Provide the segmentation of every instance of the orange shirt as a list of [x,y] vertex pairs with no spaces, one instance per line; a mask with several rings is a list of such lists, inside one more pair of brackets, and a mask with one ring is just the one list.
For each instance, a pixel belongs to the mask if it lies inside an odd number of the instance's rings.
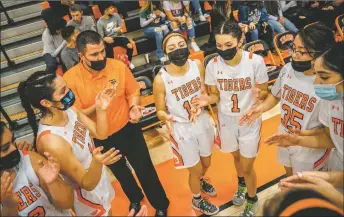
[[[72,90],[76,98],[74,106],[80,109],[85,109],[95,104],[95,99],[96,95],[107,87],[111,86],[114,79],[117,83],[116,95],[113,99],[107,110],[108,124],[108,130],[109,128],[108,136],[118,131],[128,123],[129,119],[129,99],[134,96],[139,96],[140,88],[138,83],[130,71],[123,62],[108,58],[107,63],[105,68],[97,74],[93,74],[86,70],[84,66],[80,63],[73,67],[65,73],[63,77],[66,82],[68,87]],[[96,116],[95,112],[91,119],[96,121]]]

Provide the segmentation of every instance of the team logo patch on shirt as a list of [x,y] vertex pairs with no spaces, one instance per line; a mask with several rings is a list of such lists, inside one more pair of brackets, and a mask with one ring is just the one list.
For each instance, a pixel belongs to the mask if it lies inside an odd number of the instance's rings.
[[115,85],[117,83],[116,79],[112,79],[108,81],[113,85]]

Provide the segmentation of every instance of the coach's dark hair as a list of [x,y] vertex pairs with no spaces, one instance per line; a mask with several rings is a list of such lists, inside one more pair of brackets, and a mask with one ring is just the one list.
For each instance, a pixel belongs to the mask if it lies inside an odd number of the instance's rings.
[[91,30],[87,30],[82,32],[77,36],[76,42],[76,46],[79,52],[83,53],[84,55],[84,51],[88,43],[89,44],[98,45],[103,42],[103,40],[99,33],[96,32]]
[[62,28],[66,26],[67,22],[62,18],[58,17],[54,17],[48,21],[47,22],[47,27],[49,31],[52,35],[57,35],[57,31],[61,30]]
[[19,94],[21,101],[21,103],[27,114],[28,121],[33,131],[34,135],[34,143],[35,145],[37,135],[38,127],[36,117],[34,111],[32,107],[40,110],[42,116],[44,116],[51,113],[48,108],[41,105],[41,100],[46,99],[51,101],[55,89],[53,84],[56,77],[56,73],[47,71],[37,71],[30,76],[26,81],[20,82],[18,89]]
[[322,61],[324,68],[334,71],[341,74],[342,78],[344,78],[344,42],[337,42],[334,46],[324,53],[321,57],[322,57]]
[[83,12],[81,6],[78,4],[74,4],[69,7],[69,12],[74,12],[78,11],[82,13]]
[[239,42],[242,36],[242,30],[238,23],[232,20],[227,20],[223,22],[214,29],[214,33],[215,35],[220,34],[228,34],[237,39],[238,41]]
[[68,42],[70,37],[74,32],[76,28],[73,26],[68,26],[64,27],[61,31],[61,34],[62,38]]
[[0,144],[2,144],[2,138],[6,127],[7,127],[5,123],[2,121],[0,121]]
[[323,23],[322,22],[318,22],[309,25],[300,30],[297,34],[300,38],[303,43],[303,44],[307,51],[311,53],[315,51],[315,53],[311,55],[314,59],[320,56],[326,51],[330,48],[332,47],[335,42],[334,34],[333,33],[332,29],[327,26]]
[[[280,216],[282,212],[295,203],[302,200],[307,199],[319,199],[324,201],[324,203],[328,203],[332,204],[334,203],[317,192],[313,190],[309,189],[295,189],[285,192],[280,192],[271,198],[266,201],[263,207],[263,216]],[[290,216],[342,216],[337,212],[328,208],[314,207],[301,209]]]

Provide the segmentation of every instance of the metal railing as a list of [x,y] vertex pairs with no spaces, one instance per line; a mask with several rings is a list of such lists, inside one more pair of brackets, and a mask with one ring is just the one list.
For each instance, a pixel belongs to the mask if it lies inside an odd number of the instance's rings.
[[1,1],[0,0],[0,4],[1,12],[5,12],[4,13],[7,19],[9,25],[12,25],[14,22],[12,18],[10,18],[7,12],[5,7],[3,5]]
[[0,104],[0,112],[6,120],[11,130],[14,130],[18,128],[18,124],[17,122],[10,119],[10,118],[2,106]]
[[15,65],[15,62],[10,59],[1,43],[0,44],[0,49],[4,56],[7,61],[8,66],[11,67]]

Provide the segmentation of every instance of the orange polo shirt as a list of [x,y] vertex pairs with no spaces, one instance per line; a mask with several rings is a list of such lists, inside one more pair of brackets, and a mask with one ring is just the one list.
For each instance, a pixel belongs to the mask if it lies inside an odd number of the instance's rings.
[[[139,96],[140,90],[139,85],[130,71],[123,62],[113,59],[108,58],[107,63],[105,68],[97,74],[93,74],[86,70],[84,66],[80,63],[73,67],[65,73],[63,77],[66,82],[68,87],[72,90],[76,98],[74,106],[80,109],[85,109],[95,104],[95,99],[96,95],[107,87],[111,86],[114,79],[117,83],[116,95],[113,99],[107,110],[108,124],[108,136],[118,131],[128,123],[129,119],[129,99],[134,96]],[[96,122],[96,113],[90,118]]]

